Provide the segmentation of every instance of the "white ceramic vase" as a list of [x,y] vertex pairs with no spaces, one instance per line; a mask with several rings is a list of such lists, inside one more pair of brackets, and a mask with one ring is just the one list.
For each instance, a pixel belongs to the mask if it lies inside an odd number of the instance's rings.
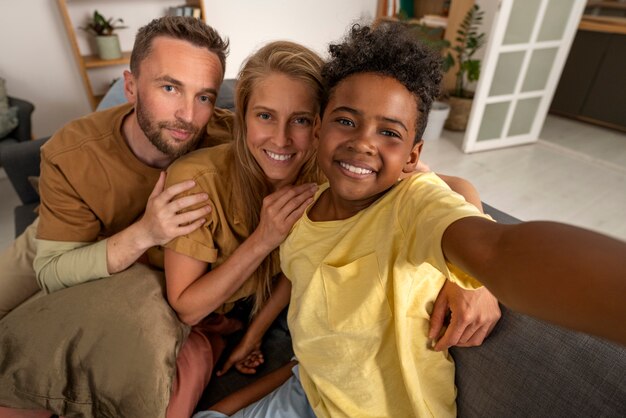
[[446,103],[438,101],[434,101],[431,107],[427,122],[427,125],[422,137],[423,140],[428,141],[436,140],[440,138],[445,122],[448,117],[450,110],[450,106]]

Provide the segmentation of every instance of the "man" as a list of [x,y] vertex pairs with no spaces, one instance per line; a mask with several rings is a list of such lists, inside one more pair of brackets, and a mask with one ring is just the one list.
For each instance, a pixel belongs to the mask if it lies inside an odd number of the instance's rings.
[[[176,158],[216,138],[206,138],[207,126],[215,112],[214,106],[224,74],[228,42],[223,40],[216,31],[194,18],[162,17],[139,29],[131,57],[130,70],[124,72],[125,94],[129,103],[89,115],[68,124],[55,134],[43,147],[40,186],[41,202],[39,218],[0,258],[0,271],[13,272],[0,279],[0,319],[42,288],[49,293],[93,280],[125,272],[138,261],[149,261],[158,266],[158,251],[155,257],[149,250],[200,227],[211,207],[200,204],[207,199],[206,195],[193,195],[174,201],[172,197],[193,187],[191,180],[164,189],[165,177],[164,169]],[[179,374],[168,409],[168,416],[190,416],[208,378],[199,369],[190,377],[181,378],[181,364],[177,368]],[[193,346],[196,353],[206,356],[202,346],[208,346],[207,336],[192,331],[178,357],[187,360],[185,347]],[[199,204],[198,209],[181,214],[180,209]],[[155,276],[154,269],[136,273]],[[187,382],[196,388],[184,388]]]
[[[61,129],[42,149],[41,199],[40,218],[38,229],[37,277],[43,289],[51,291],[122,271],[140,258],[146,250],[199,227],[208,210],[208,206],[184,215],[175,214],[182,207],[201,202],[206,197],[198,196],[173,203],[171,197],[193,186],[190,181],[163,191],[164,177],[163,171],[175,158],[207,142],[204,132],[213,113],[215,100],[224,74],[225,57],[228,46],[211,28],[206,27],[206,47],[195,45],[186,40],[167,35],[159,36],[157,24],[164,27],[173,26],[174,19],[163,18],[139,30],[131,60],[131,72],[125,71],[125,91],[129,104],[82,118]],[[11,291],[10,278],[4,277],[0,283],[2,287],[0,305],[0,318],[40,289],[33,280],[22,292]],[[32,237],[35,229],[32,225],[13,247],[26,241],[27,248],[32,249]],[[21,268],[32,272],[32,258],[28,257]],[[15,261],[3,255],[0,266]],[[9,300],[10,293],[20,293],[14,297]],[[85,255],[90,262],[84,263]],[[1,271],[16,271],[8,268]]]

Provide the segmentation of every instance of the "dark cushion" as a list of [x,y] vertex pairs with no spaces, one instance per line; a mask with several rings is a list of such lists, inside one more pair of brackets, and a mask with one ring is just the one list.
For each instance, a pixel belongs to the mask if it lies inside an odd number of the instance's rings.
[[12,144],[5,147],[0,155],[0,161],[12,185],[23,204],[29,204],[39,202],[39,195],[28,179],[29,176],[38,176],[40,171],[40,147],[49,138],[40,138],[42,139]]
[[[239,373],[234,367],[230,369],[228,373],[220,377],[214,375],[206,388],[200,401],[197,409],[202,410],[207,409],[227,395],[250,384],[259,378],[287,363],[293,356],[292,342],[288,329],[286,319],[286,309],[277,319],[267,331],[262,344],[262,351],[264,354],[264,364],[259,367],[256,374],[248,375]],[[230,350],[244,333],[242,332],[229,339],[229,345],[225,351],[226,354],[222,356],[215,370],[220,370],[227,357]]]

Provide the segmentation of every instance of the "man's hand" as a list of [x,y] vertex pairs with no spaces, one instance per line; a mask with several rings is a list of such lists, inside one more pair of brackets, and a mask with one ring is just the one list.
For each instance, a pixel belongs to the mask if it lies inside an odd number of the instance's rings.
[[195,183],[191,181],[182,182],[171,186],[164,190],[165,180],[165,173],[162,172],[148,200],[144,215],[140,220],[114,235],[107,240],[107,268],[109,275],[122,271],[138,260],[146,250],[157,245],[162,245],[179,236],[190,233],[200,227],[205,221],[204,216],[210,212],[210,206],[206,205],[197,209],[182,213],[180,211],[193,205],[199,204],[207,200],[208,196],[204,193],[196,194],[173,200],[177,195],[194,187]]
[[[430,324],[429,338],[438,341],[434,347],[435,351],[440,351],[453,346],[467,347],[480,345],[493,328],[499,319],[501,314],[497,300],[485,287],[475,290],[466,290],[447,280],[435,301]],[[441,337],[440,334],[444,325],[444,320],[450,311],[450,323]]]
[[165,244],[175,238],[192,232],[201,226],[205,221],[204,216],[212,210],[208,204],[197,209],[181,213],[186,208],[202,203],[208,199],[208,195],[204,193],[194,194],[173,200],[177,195],[191,189],[195,186],[195,182],[191,180],[175,184],[164,190],[166,173],[162,172],[148,200],[144,214],[139,223],[148,247]]

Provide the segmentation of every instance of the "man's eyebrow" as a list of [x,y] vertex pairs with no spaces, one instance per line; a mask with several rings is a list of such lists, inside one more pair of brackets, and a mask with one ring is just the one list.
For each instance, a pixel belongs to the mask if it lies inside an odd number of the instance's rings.
[[[353,114],[358,116],[363,114],[359,110],[346,106],[340,106],[333,109],[330,113],[339,112],[345,112]],[[388,117],[382,116],[378,116],[377,119],[390,123],[398,125],[403,128],[408,133],[408,128],[400,120]]]
[[182,82],[169,76],[165,75],[157,78],[156,81],[167,82],[167,83],[179,86],[183,85],[182,84]]
[[[166,75],[159,77],[155,80],[158,82],[166,82],[173,85],[178,86],[182,86],[183,84],[182,82],[170,76]],[[208,87],[201,90],[202,93],[209,94],[213,95],[217,97],[218,93],[218,91],[214,88]]]

